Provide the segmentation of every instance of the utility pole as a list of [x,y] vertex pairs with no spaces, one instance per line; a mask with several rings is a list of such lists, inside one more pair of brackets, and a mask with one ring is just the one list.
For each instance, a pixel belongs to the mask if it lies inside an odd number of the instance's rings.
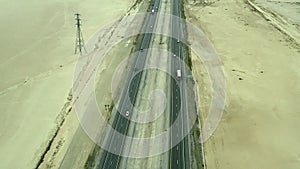
[[83,37],[81,29],[81,22],[80,15],[81,14],[77,13],[76,12],[75,17],[77,29],[77,35],[75,45],[75,53],[76,55],[78,49],[80,53],[81,55],[83,51],[86,53],[87,53],[85,46]]

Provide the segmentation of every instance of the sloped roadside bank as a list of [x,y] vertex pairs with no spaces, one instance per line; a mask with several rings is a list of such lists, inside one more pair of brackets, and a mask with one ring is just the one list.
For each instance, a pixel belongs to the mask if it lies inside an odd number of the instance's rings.
[[[72,108],[75,99],[67,101],[69,106],[67,116],[63,117],[63,121],[57,129],[53,138],[51,138],[45,151],[36,167],[37,168],[65,168],[63,167],[70,168],[84,168],[86,160],[94,144],[88,137],[82,129],[79,123],[75,112]],[[111,4],[111,2],[105,5],[103,4],[108,10],[111,6],[115,12],[110,14],[112,15],[102,17],[110,17],[111,20],[116,19],[125,13],[127,8],[132,4],[130,8],[132,10],[136,9],[135,2],[126,1],[123,5],[122,9],[112,7],[115,5],[116,4]],[[72,157],[68,156],[65,156],[68,151],[74,147],[74,144],[72,144],[72,139],[75,137],[79,143],[75,145],[75,150],[71,152],[75,152]],[[103,21],[96,20],[98,26],[94,26],[93,32],[100,27],[104,25]],[[63,163],[67,165],[61,165],[64,160],[69,162]],[[108,65],[102,65],[105,69]],[[86,28],[88,26],[86,22],[85,24]],[[93,20],[93,18],[89,18],[89,20]],[[99,16],[94,16],[96,19]],[[73,147],[70,148],[70,145],[73,145]],[[71,158],[71,161],[67,160]],[[80,136],[76,137],[75,136]]]
[[[271,9],[267,9],[267,5],[266,7],[262,7],[262,5],[258,5],[256,1],[251,0],[247,0],[248,3],[268,21],[275,27],[280,31],[288,36],[293,40],[299,45],[300,45],[300,32],[298,27],[300,26],[300,23],[293,23],[289,21],[289,18],[286,18],[279,13],[279,11],[275,11]],[[300,9],[300,4],[299,7]]]

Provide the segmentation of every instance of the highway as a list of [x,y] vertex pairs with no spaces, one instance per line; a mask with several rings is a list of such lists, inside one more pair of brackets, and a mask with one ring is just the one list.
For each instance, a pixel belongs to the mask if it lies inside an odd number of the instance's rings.
[[[186,169],[190,168],[190,149],[189,136],[187,136],[179,143],[175,145],[174,140],[178,138],[182,138],[185,129],[187,114],[187,99],[186,84],[184,76],[186,73],[185,67],[181,62],[176,59],[172,59],[170,64],[172,73],[176,74],[177,69],[182,71],[182,76],[183,77],[171,80],[170,89],[170,125],[178,118],[179,118],[180,123],[173,126],[172,132],[170,134],[170,144],[174,146],[169,152],[169,160],[168,164],[170,169]],[[121,98],[118,106],[120,106],[111,124],[116,131],[108,132],[105,136],[104,142],[108,147],[116,152],[123,149],[125,138],[116,133],[119,132],[126,136],[130,122],[131,113],[133,109],[132,104],[134,105],[138,91],[142,74],[142,73],[134,74],[144,68],[147,56],[147,51],[142,49],[147,49],[150,47],[153,34],[149,33],[147,34],[143,34],[139,39],[137,45],[137,50],[138,54],[135,56],[133,65],[130,71],[128,79],[125,83]],[[169,39],[169,50],[177,57],[181,60],[184,60],[183,49],[180,39],[183,39],[184,34],[182,23],[178,20],[171,20],[171,30],[173,35],[177,35],[177,37]],[[100,169],[115,169],[119,167],[122,156],[103,150],[101,157],[95,168]],[[155,0],[153,6],[154,9],[156,9],[155,14],[147,15],[142,29],[147,30],[154,28],[157,20],[157,14],[160,4],[160,0]],[[181,0],[171,0],[171,14],[175,16],[181,17]],[[128,110],[130,113],[127,119],[125,114]],[[183,116],[179,115],[180,110],[183,111]]]
[[[152,37],[152,33],[147,33],[141,35],[137,44],[138,53],[135,57],[133,66],[130,71],[128,81],[125,83],[123,92],[120,101],[118,105],[120,106],[117,113],[113,121],[112,126],[116,131],[110,132],[105,136],[105,142],[110,149],[118,150],[122,150],[124,145],[125,137],[117,135],[117,131],[121,133],[125,136],[127,132],[130,121],[131,113],[129,113],[128,120],[125,115],[126,111],[132,112],[134,103],[138,92],[140,81],[142,73],[135,74],[135,72],[138,72],[143,69],[145,62],[147,54],[143,49],[149,48]],[[115,169],[119,167],[120,160],[122,157],[118,155],[114,154],[110,152],[104,151],[98,164],[95,168],[100,169]],[[156,12],[155,14],[146,16],[146,20],[144,26],[143,25],[144,32],[149,32],[154,26],[156,22],[157,17]],[[154,9],[158,9],[160,4],[160,0],[155,0],[153,6]]]
[[[183,31],[184,26],[179,19],[173,19],[171,25],[171,29],[173,37],[170,42],[169,50],[174,54],[174,56],[180,59],[173,59],[171,65],[171,70],[175,75],[177,70],[181,70],[182,78],[173,79],[171,86],[171,110],[170,114],[171,118],[170,119],[172,124],[179,117],[180,124],[174,126],[171,134],[170,143],[173,147],[169,152],[169,169],[186,169],[191,168],[190,163],[190,153],[189,134],[179,143],[175,145],[174,140],[178,140],[178,138],[182,138],[183,136],[186,125],[188,116],[187,109],[187,91],[185,75],[186,73],[186,67],[178,60],[182,60],[184,64],[185,57],[183,54],[183,46],[181,41],[184,37],[184,29]],[[181,10],[182,8],[180,0],[172,0],[172,15],[179,17],[177,18],[182,18]],[[179,115],[181,109],[183,116]]]

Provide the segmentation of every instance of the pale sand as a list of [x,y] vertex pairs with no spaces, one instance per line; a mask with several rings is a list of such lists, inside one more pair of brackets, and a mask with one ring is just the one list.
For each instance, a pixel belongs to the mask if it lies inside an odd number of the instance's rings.
[[[47,166],[53,168],[84,168],[84,166],[89,165],[98,160],[94,153],[95,152],[99,151],[98,148],[94,149],[96,145],[94,143],[84,131],[78,123],[78,119],[75,116],[75,112],[71,111],[70,116],[67,116],[65,121],[54,140],[49,152],[45,156],[45,161],[41,164],[40,168],[44,168]],[[95,88],[97,102],[102,115],[109,117],[107,114],[109,111],[104,110],[104,104],[111,104],[113,100],[112,99],[111,90],[112,78],[121,61],[129,56],[133,46],[134,37],[118,43],[116,46],[112,47],[99,65],[95,65],[97,69],[97,74]],[[114,27],[106,32],[102,32],[106,35],[101,37],[101,42],[100,44],[96,35],[97,46],[101,46],[100,50],[107,47],[106,42],[110,41],[114,38],[119,37],[119,34],[124,31],[123,23],[129,21],[125,16],[114,25]],[[140,4],[136,4],[135,8],[130,8],[130,10],[122,15],[123,16],[135,13],[138,8],[139,8]],[[102,134],[105,124],[101,124],[97,127],[99,134],[99,139],[102,139]],[[123,78],[128,70],[128,66],[121,70],[118,68],[118,72],[122,72]],[[121,78],[116,85],[118,88],[122,86],[123,81]],[[115,36],[110,36],[112,31]],[[96,44],[91,44],[93,48]],[[94,55],[94,52],[89,55],[90,56]],[[87,158],[92,157],[91,160]],[[134,2],[130,3],[134,5]]]
[[0,130],[0,168],[34,168],[41,154],[45,149],[50,136],[52,136],[57,125],[56,118],[61,111],[71,88],[74,65],[76,58],[74,55],[75,29],[74,12],[82,13],[83,33],[86,41],[99,27],[101,27],[125,13],[131,3],[130,1],[111,0],[98,1],[94,0],[86,1],[67,1],[63,2],[57,1],[9,1],[5,0],[2,4],[0,17],[3,24],[0,29],[2,33],[0,64],[0,75],[1,79],[0,88],[1,125]]
[[[300,107],[299,103],[300,93],[300,58],[299,47],[291,43],[288,38],[269,23],[259,14],[250,10],[250,6],[246,4],[241,0],[222,0],[205,7],[188,6],[188,13],[192,22],[202,28],[214,45],[222,60],[225,71],[227,82],[227,99],[226,108],[222,119],[217,129],[214,134],[205,144],[206,161],[208,169],[235,169],[239,168],[250,169],[256,168],[275,169],[280,169],[284,168],[295,169],[299,168],[300,164],[300,136],[299,132],[300,128]],[[197,74],[196,79],[200,82],[199,86],[201,102],[201,110],[205,115],[210,99],[205,95],[210,93],[210,83],[207,77],[207,73],[203,71],[203,67],[198,66],[202,63],[194,59],[194,74]],[[199,76],[201,69],[203,78]],[[232,71],[234,69],[239,71]]]

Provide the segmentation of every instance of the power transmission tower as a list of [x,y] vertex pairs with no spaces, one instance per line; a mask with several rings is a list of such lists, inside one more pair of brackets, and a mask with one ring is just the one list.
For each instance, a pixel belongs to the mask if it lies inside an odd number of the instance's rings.
[[78,49],[80,53],[81,55],[83,51],[86,53],[87,53],[85,46],[83,37],[81,29],[81,22],[80,15],[81,14],[77,13],[76,12],[75,17],[77,29],[77,33],[75,48],[75,53],[76,55]]

